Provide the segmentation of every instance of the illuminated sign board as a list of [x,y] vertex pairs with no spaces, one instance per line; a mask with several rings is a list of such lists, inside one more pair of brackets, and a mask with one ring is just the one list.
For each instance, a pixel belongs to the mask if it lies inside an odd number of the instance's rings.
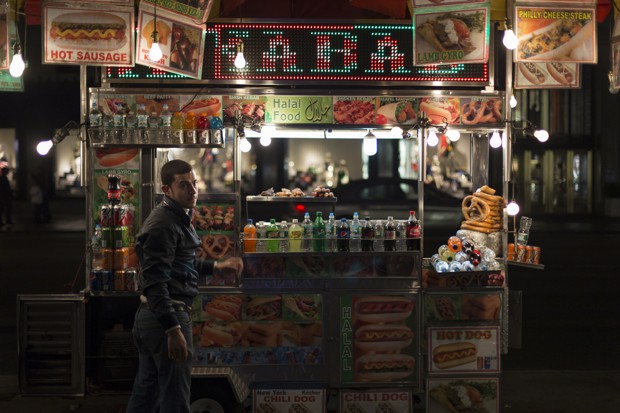
[[[489,80],[488,65],[483,63],[471,64],[450,64],[413,67],[413,29],[411,24],[335,24],[207,23],[202,79],[206,80],[221,81],[287,82],[291,81],[310,82],[323,81],[388,82],[392,83],[437,81],[454,83],[455,85],[486,84]],[[108,78],[155,78],[149,68],[136,67],[123,69],[109,68]],[[240,70],[233,63],[237,53],[237,44],[243,41],[246,66]]]

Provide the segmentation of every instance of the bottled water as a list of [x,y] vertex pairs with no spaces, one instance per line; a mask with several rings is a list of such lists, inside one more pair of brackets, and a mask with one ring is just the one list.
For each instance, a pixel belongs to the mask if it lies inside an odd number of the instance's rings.
[[111,143],[113,142],[114,134],[114,123],[112,115],[105,113],[103,117],[103,142],[106,143]]
[[171,131],[172,113],[169,108],[168,104],[164,103],[162,109],[160,116],[160,120],[161,138],[162,143],[171,143]]
[[517,235],[517,245],[521,245],[525,246],[528,242],[530,229],[532,224],[532,218],[524,216],[522,216],[520,220],[520,224],[519,229]]
[[125,142],[130,143],[136,143],[136,133],[137,119],[133,111],[130,111],[127,115],[125,119],[126,128],[125,131]]
[[330,211],[327,221],[325,225],[326,239],[327,239],[326,246],[326,252],[335,252],[336,250],[335,239],[336,241],[336,223],[334,213]]
[[151,112],[150,116],[147,118],[148,130],[148,139],[150,143],[156,143],[160,142],[159,135],[159,128],[160,120],[156,112]]
[[361,251],[361,226],[358,212],[354,212],[352,220],[350,226],[350,250],[356,252]]
[[102,244],[102,232],[101,228],[98,223],[95,228],[94,234],[92,237],[91,242],[92,258],[91,269],[103,269],[103,255],[102,248],[104,247]]
[[406,243],[407,245],[407,224],[403,221],[399,220],[397,221],[396,240],[396,251],[405,251],[407,248]]
[[148,137],[146,132],[148,127],[148,114],[145,109],[145,104],[139,104],[136,111],[137,125],[136,123],[137,129],[136,128],[137,135],[137,139],[138,143],[148,143]]
[[265,221],[259,221],[256,225],[257,230],[257,234],[256,253],[263,253],[267,251],[266,236],[267,238],[267,229]]
[[102,129],[103,123],[103,116],[96,102],[93,102],[91,108],[89,116],[89,124],[91,139],[94,143],[98,143],[102,142],[103,138],[103,133]]
[[114,130],[113,132],[114,136],[112,141],[118,143],[123,143],[124,134],[125,122],[125,112],[123,106],[117,106],[117,107],[113,115],[113,126]]
[[310,215],[307,211],[304,215],[304,219],[301,225],[303,229],[303,235],[302,246],[301,248],[303,252],[312,252],[312,244],[313,228],[313,224],[310,219]]
[[279,225],[279,236],[280,240],[279,247],[280,252],[289,252],[288,227],[287,221],[283,220],[282,220]]
[[374,251],[384,251],[384,228],[383,224],[381,220],[376,220],[375,223],[375,228],[374,235],[375,239],[373,243],[373,247]]

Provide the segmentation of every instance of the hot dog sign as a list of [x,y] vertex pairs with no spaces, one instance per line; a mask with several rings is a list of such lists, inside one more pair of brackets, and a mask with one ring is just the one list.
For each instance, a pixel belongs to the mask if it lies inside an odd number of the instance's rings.
[[429,372],[450,374],[455,372],[484,373],[499,372],[499,326],[482,326],[480,327],[433,327],[429,328]]
[[98,9],[94,4],[92,9],[74,8],[58,4],[48,4],[44,6],[43,15],[44,63],[71,64],[84,64],[98,66],[134,66],[134,32],[133,28],[134,14],[133,7],[119,6],[112,11]]

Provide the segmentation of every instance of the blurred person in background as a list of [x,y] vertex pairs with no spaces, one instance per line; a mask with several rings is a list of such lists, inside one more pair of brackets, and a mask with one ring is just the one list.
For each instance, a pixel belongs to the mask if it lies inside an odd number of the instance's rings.
[[13,225],[12,216],[12,207],[13,195],[11,186],[8,177],[10,170],[8,163],[0,160],[0,227],[4,228]]

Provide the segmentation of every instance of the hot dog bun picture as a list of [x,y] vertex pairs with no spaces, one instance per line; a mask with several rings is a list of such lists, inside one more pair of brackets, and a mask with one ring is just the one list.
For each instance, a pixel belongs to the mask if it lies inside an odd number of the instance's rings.
[[370,323],[389,323],[406,319],[411,315],[414,308],[414,303],[411,299],[401,296],[368,296],[357,300],[354,307],[354,318],[360,321]]
[[460,115],[460,103],[459,99],[451,98],[440,100],[435,100],[428,98],[423,98],[420,103],[419,107],[419,111],[425,113],[432,123],[439,124],[447,122],[451,124],[458,122]]
[[569,85],[575,83],[576,79],[576,75],[575,71],[570,64],[566,64],[561,62],[547,62],[546,66],[548,73],[559,83],[563,85]]
[[220,99],[216,97],[210,97],[208,98],[195,100],[188,104],[183,107],[181,111],[184,113],[194,112],[197,117],[203,114],[210,116],[219,116],[222,105]]
[[206,317],[226,321],[235,321],[240,319],[240,311],[241,313],[240,305],[234,302],[217,297],[207,303],[203,307],[203,311]]
[[138,154],[140,150],[139,148],[109,148],[105,149],[97,149],[96,154],[97,165],[105,168],[112,167],[117,167],[126,163],[134,159]]
[[63,49],[103,51],[111,51],[119,49],[127,43],[128,37],[126,22],[120,17],[111,13],[97,12],[88,12],[72,12],[60,14],[53,19],[50,25],[50,37],[55,45]]
[[370,353],[359,357],[355,361],[355,365],[354,369],[356,378],[363,381],[388,381],[401,380],[406,378],[413,374],[415,365],[415,358],[406,354]]
[[235,345],[240,341],[241,333],[232,325],[223,325],[212,323],[205,323],[202,328],[201,335],[201,347],[230,347]]
[[477,353],[477,349],[474,343],[466,342],[460,342],[456,343],[445,344],[437,346],[433,350],[433,361],[438,369],[446,369],[462,365],[476,361]]
[[517,64],[522,75],[532,84],[537,85],[544,84],[547,80],[547,73],[539,67],[538,63],[528,62],[519,62]]
[[[552,61],[557,60],[572,60],[587,61],[593,59],[594,47],[593,37],[595,28],[593,22],[592,16],[588,19],[525,19],[519,22],[518,31],[519,41],[517,49],[518,60]],[[570,56],[575,49],[579,49],[579,56]],[[580,13],[572,13],[579,15],[583,14],[586,18],[589,13],[584,11]],[[585,45],[586,51],[581,50]]]
[[282,312],[282,297],[279,295],[272,295],[270,296],[265,296],[253,298],[244,305],[244,319],[251,320],[272,320],[281,318]]
[[407,326],[399,324],[387,324],[378,323],[374,324],[368,324],[358,328],[355,332],[354,346],[362,352],[392,352],[401,350],[411,345],[413,340],[413,331]]

